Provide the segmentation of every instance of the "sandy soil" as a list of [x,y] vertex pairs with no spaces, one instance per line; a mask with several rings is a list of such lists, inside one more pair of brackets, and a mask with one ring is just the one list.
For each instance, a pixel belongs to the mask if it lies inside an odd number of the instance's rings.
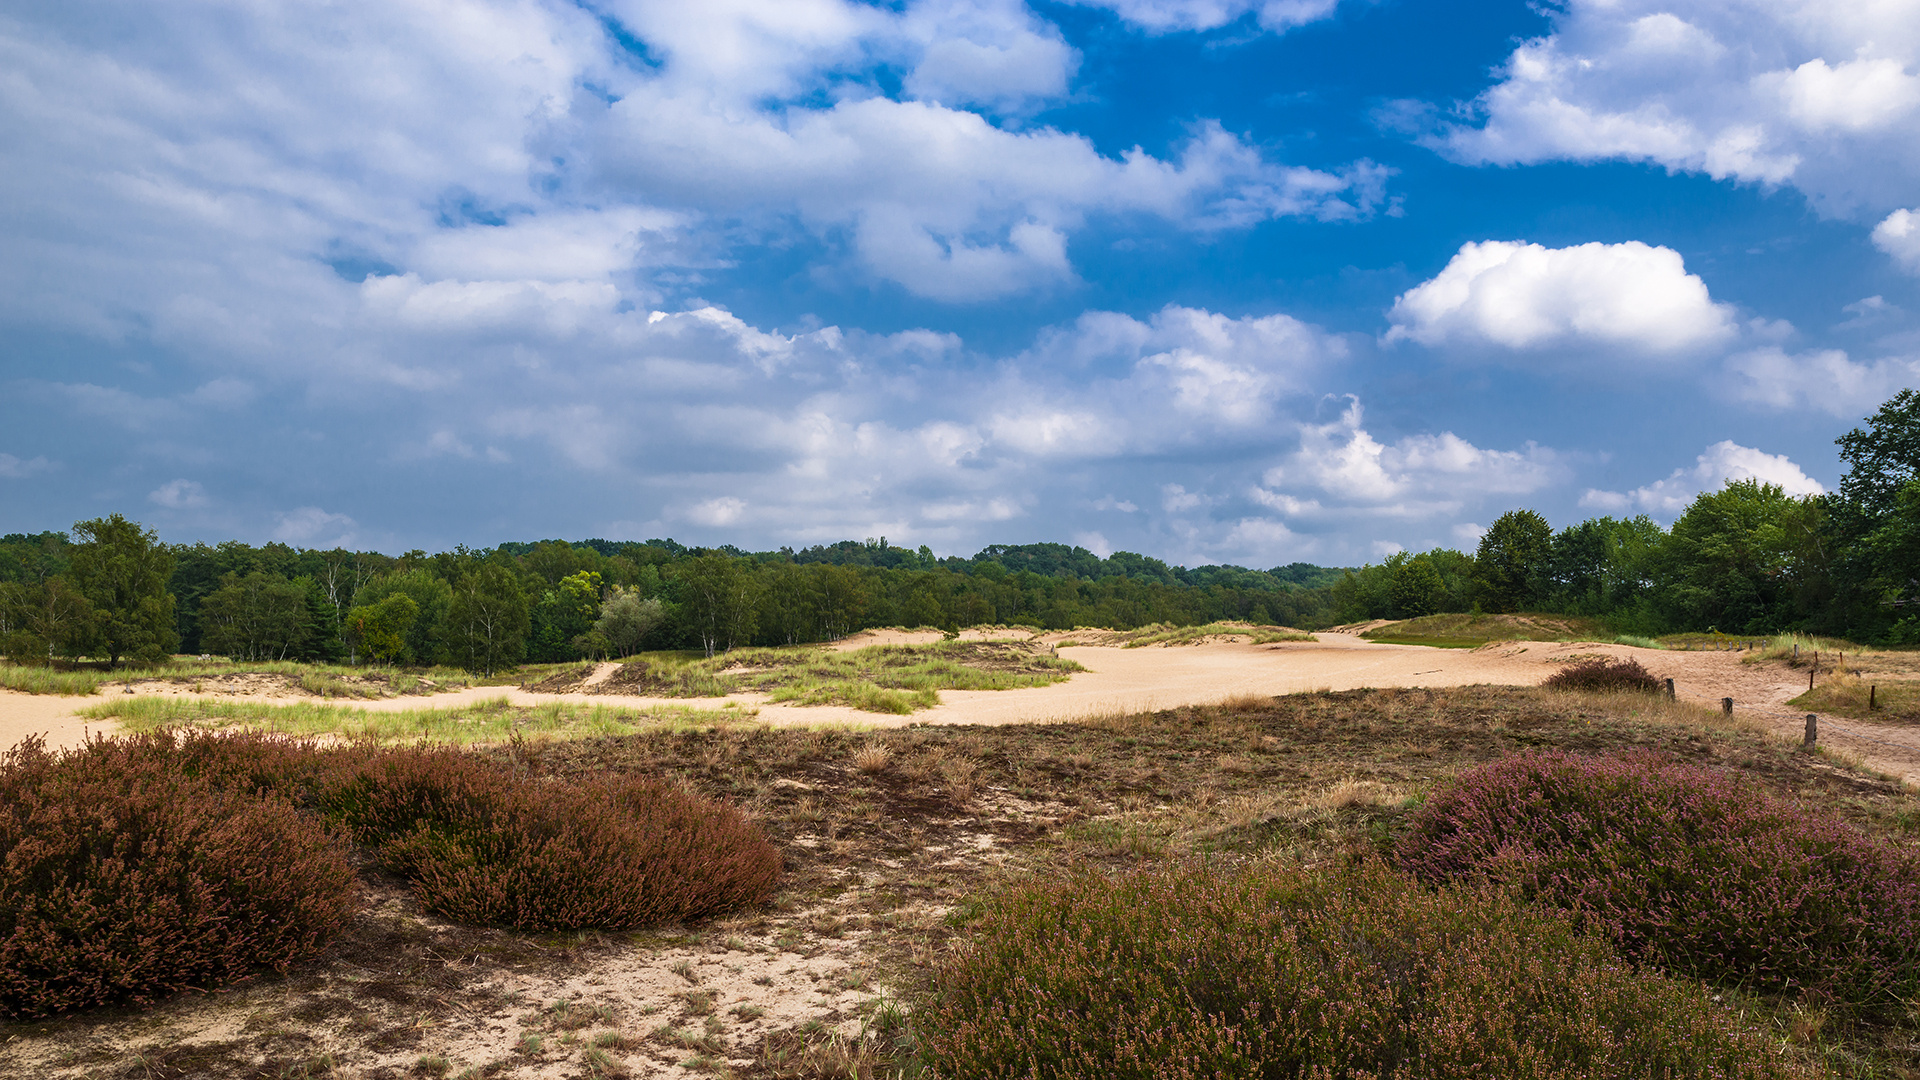
[[[905,717],[886,716],[839,706],[793,706],[770,703],[759,693],[709,699],[666,698],[572,692],[552,695],[493,685],[440,694],[339,702],[375,711],[457,706],[503,696],[521,705],[568,701],[627,707],[745,705],[758,710],[759,720],[777,725],[826,723],[862,726],[1052,722],[1208,703],[1239,696],[1381,687],[1437,687],[1479,684],[1536,685],[1568,661],[1601,655],[1636,658],[1659,677],[1674,679],[1678,698],[1710,706],[1732,696],[1737,713],[1759,717],[1785,736],[1799,735],[1806,715],[1784,705],[1805,688],[1805,674],[1782,663],[1745,664],[1745,652],[1647,650],[1609,643],[1507,642],[1469,650],[1375,643],[1351,633],[1321,632],[1318,641],[1254,645],[1239,641],[1138,648],[1074,643],[1087,635],[971,630],[961,635],[965,640],[1017,637],[1048,643],[1089,670],[1044,688],[1003,691],[944,691],[941,706]],[[0,745],[10,746],[30,733],[43,733],[51,746],[74,745],[91,732],[112,733],[112,723],[77,718],[72,712],[102,698],[55,698],[0,691]],[[1874,767],[1920,785],[1920,731],[1887,725],[1866,725],[1822,717],[1822,740],[1860,755]],[[874,630],[851,636],[835,646],[847,650],[877,644],[922,643],[940,639],[939,631]],[[293,688],[241,688],[219,696],[282,703],[307,697]],[[154,681],[137,685],[138,693],[195,696],[187,685]],[[604,680],[614,665],[605,665],[586,680],[588,687]],[[104,693],[121,694],[126,688],[109,684]]]

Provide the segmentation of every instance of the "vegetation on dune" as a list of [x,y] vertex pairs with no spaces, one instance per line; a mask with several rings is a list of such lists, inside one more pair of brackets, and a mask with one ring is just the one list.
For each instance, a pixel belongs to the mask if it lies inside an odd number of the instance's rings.
[[1436,614],[1395,622],[1363,632],[1361,636],[1381,643],[1433,645],[1444,647],[1476,647],[1490,642],[1511,640],[1530,641],[1601,640],[1612,637],[1598,620],[1592,618],[1543,615],[1473,613],[1462,614]]
[[256,797],[181,768],[143,741],[93,742],[80,751],[57,755],[30,739],[0,758],[0,1011],[15,1017],[32,1017],[107,1004],[143,1004],[187,988],[208,989],[311,956],[337,931],[356,906],[351,867],[336,832],[278,797]]
[[115,698],[78,710],[78,716],[114,720],[127,732],[150,732],[173,728],[240,729],[296,737],[332,737],[383,744],[410,744],[422,741],[453,744],[504,743],[516,738],[535,740],[620,736],[646,731],[749,723],[753,710],[739,708],[703,709],[670,706],[634,709],[557,702],[531,706],[514,706],[503,696],[458,707],[375,711],[344,705],[301,703],[282,705],[259,702],[149,696]]
[[1642,752],[1600,758],[1534,751],[1471,770],[1433,796],[1399,846],[1400,865],[1431,882],[1473,881],[1510,888],[1526,899],[1561,909],[1635,958],[1731,987],[1770,992],[1794,991],[1826,1006],[1898,1016],[1920,992],[1920,867],[1911,854],[1831,816],[1766,794],[1724,772]]
[[1342,871],[1300,869],[1272,860],[1245,869],[1177,868],[1037,883],[990,902],[957,956],[936,973],[934,999],[914,1017],[927,1060],[936,1075],[1104,1080],[1288,1076],[1491,1077],[1794,1076],[1791,1060],[1714,1004],[1700,986],[1626,968],[1604,944],[1493,890],[1432,893],[1376,863]]
[[455,919],[532,930],[643,926],[730,911],[765,900],[781,874],[780,854],[740,811],[654,777],[600,777],[564,786],[531,782],[514,770],[451,748],[320,747],[261,736],[162,732],[88,744],[56,755],[30,740],[0,759],[0,1011],[27,1018],[116,1003],[146,1003],[183,989],[209,990],[312,955],[338,932],[357,904],[344,830],[385,868],[408,879],[423,906]]
[[1312,634],[1283,627],[1265,627],[1242,623],[1216,622],[1195,626],[1171,626],[1163,624],[1152,624],[1119,635],[1126,648],[1166,645],[1194,644],[1205,640],[1225,637],[1242,638],[1256,645],[1280,642],[1312,642],[1318,639]]
[[1636,659],[1617,660],[1604,657],[1597,657],[1566,665],[1545,680],[1542,685],[1547,689],[1561,691],[1658,693],[1664,688],[1662,682],[1651,673]]
[[[1792,810],[1842,816],[1864,835],[1906,844],[1920,821],[1920,800],[1897,784],[1770,741],[1741,719],[1648,695],[1469,687],[1301,694],[1059,724],[854,730],[662,725],[614,738],[519,740],[469,751],[302,746],[256,735],[155,736],[179,770],[216,789],[261,790],[353,833],[362,865],[386,865],[413,894],[373,907],[292,978],[224,999],[224,1015],[248,1015],[246,1029],[208,1041],[199,1010],[9,1026],[1,1070],[38,1052],[105,1075],[313,1075],[322,1050],[334,1071],[480,1068],[494,1060],[638,1076],[697,1052],[759,1075],[976,1075],[1073,1073],[1096,1050],[1103,1072],[1178,1075],[1359,1075],[1716,1075],[1902,1075],[1911,1065],[1914,1021],[1902,1012],[1836,1002],[1818,981],[1781,987],[1735,978],[1712,990],[1656,974],[1660,959],[1631,963],[1542,904],[1469,881],[1429,890],[1383,867],[1459,776],[1546,745],[1588,755],[1651,751],[1690,762]],[[630,785],[746,806],[784,865],[777,891],[733,917],[658,928],[642,936],[481,931],[422,911],[514,922],[523,895],[554,896],[554,910],[600,910],[623,894],[549,876],[569,864],[630,884],[623,853],[649,841],[606,819]],[[793,955],[847,960],[833,972],[833,1016],[762,1017]],[[673,973],[664,989],[505,1002],[499,986],[592,987],[598,962],[637,958]],[[1669,814],[1630,798],[1608,809],[1616,831],[1659,837]],[[469,1032],[458,1019],[506,1025],[466,1061],[435,1031]],[[1650,848],[1648,878],[1678,869],[1689,841]],[[739,978],[716,1008],[721,953],[769,982]],[[1777,925],[1782,951],[1841,940]],[[1852,897],[1872,874],[1857,866],[1831,895]],[[1215,1039],[1234,1016],[1271,1019]],[[1746,834],[1715,816],[1699,835]],[[575,801],[525,808],[549,791]],[[1777,860],[1801,883],[1806,863]],[[753,872],[732,880],[759,896]]]

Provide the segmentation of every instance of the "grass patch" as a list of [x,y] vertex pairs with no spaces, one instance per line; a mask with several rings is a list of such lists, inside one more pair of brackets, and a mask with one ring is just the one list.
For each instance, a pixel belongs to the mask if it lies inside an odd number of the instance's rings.
[[1534,614],[1461,613],[1433,615],[1390,623],[1361,633],[1362,638],[1388,644],[1414,644],[1438,647],[1477,647],[1493,641],[1555,641],[1608,640],[1613,637],[1599,620],[1584,617]]
[[63,671],[48,667],[20,665],[8,662],[0,664],[0,687],[19,692],[42,695],[87,696],[98,693],[100,686],[110,678],[102,672],[86,670]]
[[1224,621],[1195,626],[1173,626],[1161,623],[1151,624],[1121,634],[1125,647],[1132,648],[1160,645],[1178,645],[1197,644],[1207,640],[1224,637],[1243,638],[1256,645],[1280,642],[1313,642],[1319,640],[1313,634],[1285,627],[1260,626],[1236,621]]
[[559,702],[517,707],[504,696],[453,708],[377,710],[318,703],[273,704],[206,699],[138,696],[85,707],[77,715],[118,721],[123,730],[136,733],[179,727],[250,730],[297,737],[333,737],[391,745],[424,741],[457,745],[503,743],[518,738],[538,741],[595,737],[615,737],[663,729],[680,730],[751,723],[753,710],[735,707],[716,709],[670,706],[636,709]]
[[[844,705],[867,711],[903,715],[939,704],[939,690],[1001,690],[1037,687],[1065,680],[1084,667],[1026,642],[941,642],[917,645],[880,645],[842,652],[818,647],[741,649],[711,658],[655,654],[629,661],[596,688],[602,692],[677,697],[719,697],[746,692],[766,693],[772,701],[808,705]],[[527,689],[562,692],[580,687],[591,666],[561,672]]]
[[1920,684],[1904,680],[1877,680],[1843,670],[1816,677],[1816,687],[1790,700],[1787,704],[1804,711],[1839,715],[1855,719],[1905,723],[1920,723]]

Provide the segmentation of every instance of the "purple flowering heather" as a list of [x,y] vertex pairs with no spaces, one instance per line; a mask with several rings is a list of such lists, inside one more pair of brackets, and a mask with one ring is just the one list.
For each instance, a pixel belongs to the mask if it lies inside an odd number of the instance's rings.
[[1774,992],[1803,992],[1829,1002],[1870,1011],[1894,1008],[1920,990],[1920,871],[1911,855],[1840,820],[1767,793],[1727,771],[1689,765],[1645,751],[1596,758],[1537,751],[1518,755],[1467,772],[1426,804],[1396,853],[1401,867],[1430,882],[1479,881],[1514,888],[1525,898],[1559,908],[1614,941],[1628,956],[1727,985]]

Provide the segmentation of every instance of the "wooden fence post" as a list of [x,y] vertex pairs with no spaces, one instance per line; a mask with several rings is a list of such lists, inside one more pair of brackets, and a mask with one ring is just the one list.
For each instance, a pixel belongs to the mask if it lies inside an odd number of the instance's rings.
[[1670,701],[1675,698],[1675,687],[1673,678],[1666,678],[1665,683],[1666,695]]
[[1732,715],[1734,704],[1734,699],[1730,697],[1723,697],[1722,702],[1723,715]]
[[1805,731],[1803,743],[1803,747],[1810,748],[1815,745],[1817,738],[1817,714],[1807,714],[1805,721]]

